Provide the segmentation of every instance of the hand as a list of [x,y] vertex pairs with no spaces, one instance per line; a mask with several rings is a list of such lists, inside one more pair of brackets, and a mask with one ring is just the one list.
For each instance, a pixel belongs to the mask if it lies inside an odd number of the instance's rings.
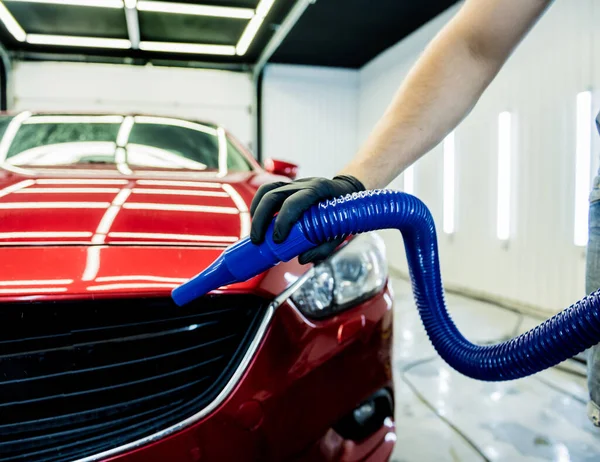
[[[251,204],[251,215],[253,219],[250,238],[256,244],[263,242],[267,230],[275,213],[279,211],[275,223],[273,235],[274,242],[279,243],[285,241],[294,225],[307,209],[321,201],[365,190],[363,184],[353,176],[341,175],[332,179],[320,178],[307,178],[298,180],[291,183],[279,182],[263,185],[258,190]],[[299,260],[301,264],[323,260],[329,256],[344,239],[337,239],[310,250],[300,256]]]

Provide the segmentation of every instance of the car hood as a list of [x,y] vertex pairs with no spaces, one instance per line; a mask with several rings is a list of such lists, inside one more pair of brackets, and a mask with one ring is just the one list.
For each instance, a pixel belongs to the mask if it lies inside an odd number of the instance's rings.
[[[75,245],[71,246],[50,246],[0,247],[0,258],[3,263],[0,267],[0,302],[59,300],[64,299],[87,299],[133,297],[167,297],[173,289],[207,267],[224,249],[216,247],[146,246],[130,246],[104,245],[84,246]],[[269,299],[274,297],[299,278],[308,269],[294,260],[280,265],[248,281],[223,287],[212,293],[252,293]]]
[[215,176],[198,179],[175,177],[149,177],[123,178],[78,175],[73,175],[28,177],[12,174],[0,177],[0,246],[29,245],[178,245],[210,247],[226,246],[247,235],[250,228],[249,204],[256,188],[252,181],[256,175],[252,173],[234,174],[219,178]]
[[[66,170],[55,175],[22,175],[0,170],[0,269],[0,301],[76,299],[111,297],[167,296],[172,289],[204,269],[229,245],[248,233],[250,228],[249,203],[258,186],[263,183],[283,179],[259,171],[227,175],[223,177],[190,175],[138,175],[125,178],[113,175],[102,175],[97,171]],[[295,260],[279,266],[249,281],[219,289],[228,292],[254,293],[273,298],[307,270]]]

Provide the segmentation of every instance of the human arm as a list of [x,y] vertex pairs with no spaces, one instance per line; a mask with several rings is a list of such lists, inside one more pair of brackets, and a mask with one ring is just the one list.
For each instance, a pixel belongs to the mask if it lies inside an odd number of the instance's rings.
[[[274,213],[279,212],[276,220],[274,237],[276,241],[284,240],[295,222],[311,205],[334,196],[334,192],[351,193],[365,188],[371,189],[384,187],[416,160],[431,150],[468,114],[518,44],[551,2],[551,0],[467,0],[455,17],[447,24],[428,46],[400,87],[386,111],[352,161],[332,180],[320,178],[295,182],[293,186],[267,185],[260,188],[252,204],[253,221],[251,237],[254,242],[261,242]],[[311,254],[313,260],[326,256],[333,249],[331,245]]]

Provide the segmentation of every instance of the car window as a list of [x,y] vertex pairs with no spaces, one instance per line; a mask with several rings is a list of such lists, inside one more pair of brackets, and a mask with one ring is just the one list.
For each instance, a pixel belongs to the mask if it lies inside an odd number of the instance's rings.
[[5,132],[8,127],[9,124],[13,117],[11,116],[0,116],[0,139],[3,137]]
[[202,169],[219,170],[219,140],[216,129],[206,127],[207,132],[201,130],[203,126],[199,125],[197,129],[154,123],[135,123],[130,134],[127,147],[130,152],[129,162],[133,164],[143,164],[140,154],[153,157],[161,157],[160,151],[168,158],[170,154],[192,162],[187,164],[191,168]]
[[235,146],[230,139],[227,139],[227,150],[228,148],[227,166],[228,170],[237,171],[249,171],[253,169],[249,161],[245,157]]
[[[215,126],[169,117],[103,115],[35,115],[24,118],[6,147],[4,160],[9,164],[21,166],[44,166],[92,163],[128,164],[134,167],[229,171],[249,171],[254,167],[227,138],[224,131]],[[12,117],[0,117],[0,135],[3,139]]]
[[31,123],[21,125],[8,149],[6,159],[12,165],[64,165],[76,163],[114,163],[115,147],[115,142],[121,124],[111,123]]

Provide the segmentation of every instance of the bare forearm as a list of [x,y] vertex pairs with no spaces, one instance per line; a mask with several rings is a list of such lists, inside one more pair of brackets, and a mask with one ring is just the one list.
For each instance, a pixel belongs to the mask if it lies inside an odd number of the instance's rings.
[[[405,81],[397,93],[392,103],[354,159],[343,171],[360,179],[367,188],[384,187],[407,167],[438,144],[469,112],[495,74],[494,70],[471,63],[473,59],[466,47],[456,45],[452,43],[440,44],[434,42],[425,53]],[[468,68],[467,72],[460,71]]]
[[[438,144],[470,111],[503,65],[514,47],[549,2],[541,0],[519,0],[530,4],[527,12],[512,18],[513,11],[502,11],[507,3],[487,0],[470,0],[461,12],[434,40],[428,47],[399,89],[391,104],[351,163],[340,173],[355,176],[368,188],[384,187],[407,167]],[[506,16],[495,23],[496,30],[481,32],[486,27],[485,20],[491,20],[500,13]],[[477,35],[491,35],[489,42],[494,45],[486,49],[487,43]],[[472,27],[474,16],[485,23]],[[494,33],[500,37],[495,41]],[[503,27],[510,28],[507,32]]]

